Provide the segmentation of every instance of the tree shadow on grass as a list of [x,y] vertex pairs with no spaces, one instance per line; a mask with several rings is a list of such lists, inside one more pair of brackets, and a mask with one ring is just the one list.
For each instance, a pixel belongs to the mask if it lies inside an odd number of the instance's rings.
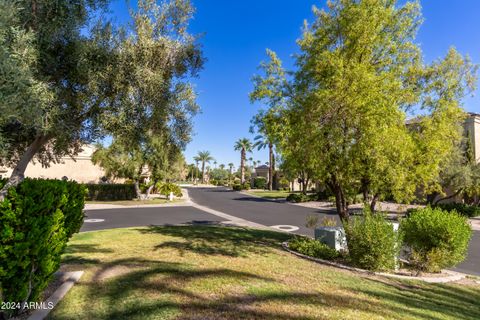
[[74,266],[82,267],[82,265],[94,264],[98,264],[101,260],[88,258],[81,254],[104,253],[110,253],[114,252],[110,249],[100,248],[98,244],[69,244],[65,249],[62,258],[62,265],[68,265],[70,269]]
[[181,255],[188,251],[204,255],[220,255],[234,257],[242,256],[244,257],[251,253],[260,254],[265,254],[271,252],[273,248],[279,248],[281,242],[285,241],[293,237],[289,234],[257,229],[250,229],[238,227],[229,227],[210,225],[192,225],[190,226],[152,226],[147,229],[138,229],[143,233],[156,233],[173,237],[180,239],[178,240],[165,241],[154,247],[157,249],[172,248],[178,250]]
[[477,302],[480,301],[480,290],[451,284],[436,284],[415,282],[412,286],[412,282],[393,279],[365,279],[365,281],[370,281],[387,286],[388,290],[372,290],[365,287],[358,290],[360,292],[387,302],[401,304],[401,307],[396,308],[397,314],[407,314],[421,318],[435,320],[440,318],[436,316],[428,315],[411,310],[412,307],[421,310],[435,311],[443,315],[455,319],[480,319],[480,309]]

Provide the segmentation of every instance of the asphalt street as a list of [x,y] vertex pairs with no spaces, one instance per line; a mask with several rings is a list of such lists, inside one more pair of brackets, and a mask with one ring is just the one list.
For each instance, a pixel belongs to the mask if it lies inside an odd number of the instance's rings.
[[[268,200],[250,196],[223,188],[188,188],[189,194],[192,201],[197,204],[230,215],[263,225],[285,230],[291,228],[293,233],[312,236],[314,231],[304,226],[308,215],[315,214],[326,216],[339,220],[335,210],[322,210],[303,207],[283,202]],[[226,219],[190,206],[175,206],[173,207],[147,207],[139,208],[131,207],[111,209],[91,210],[86,211],[86,219],[81,231],[89,231],[116,228],[156,225],[192,223],[214,223],[224,221]],[[453,270],[480,276],[480,231],[475,231],[470,245],[467,259]]]
[[86,216],[80,232],[107,229],[131,227],[157,225],[189,223],[195,223],[218,222],[225,220],[190,206],[178,206],[174,207],[130,208],[91,210],[85,212]]

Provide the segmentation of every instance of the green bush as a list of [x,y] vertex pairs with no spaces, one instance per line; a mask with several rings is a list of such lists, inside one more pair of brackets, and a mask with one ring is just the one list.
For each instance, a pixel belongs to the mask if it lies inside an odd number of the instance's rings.
[[264,177],[256,177],[253,182],[255,190],[256,189],[265,189],[267,186],[267,179]]
[[101,201],[124,200],[131,200],[136,197],[135,186],[132,184],[86,184],[88,191],[87,196],[87,200],[94,201]]
[[250,188],[250,184],[247,182],[243,183],[245,184],[241,184],[237,183],[233,184],[232,188],[234,191],[249,190]]
[[312,194],[308,195],[301,193],[292,193],[287,196],[286,200],[290,202],[299,203],[303,202],[314,201],[317,199],[316,194]]
[[328,260],[332,260],[339,257],[340,254],[334,249],[325,244],[313,239],[302,237],[297,236],[289,241],[289,248],[294,251],[301,253],[305,255],[317,258]]
[[[13,302],[37,301],[43,291],[60,265],[60,258],[69,238],[80,229],[83,222],[83,209],[86,190],[84,186],[71,181],[51,180],[26,179],[16,187],[10,188],[4,201],[0,202],[0,284],[1,300]],[[13,316],[20,310],[4,310],[7,316]],[[5,184],[2,180],[0,187]]]
[[375,271],[391,270],[395,268],[396,258],[398,256],[401,245],[401,237],[398,232],[394,231],[392,224],[385,220],[385,216],[379,213],[375,214],[370,213],[368,210],[364,210],[364,215],[360,217],[352,217],[349,221],[344,223],[350,262],[356,266],[365,269]]
[[181,188],[177,185],[173,183],[167,182],[163,183],[158,183],[157,185],[157,189],[160,194],[168,197],[170,195],[171,191],[175,197],[182,197],[182,195]]
[[480,216],[480,207],[476,206],[469,205],[462,203],[439,203],[441,204],[437,204],[433,207],[441,208],[440,209],[448,211],[455,211],[460,214],[467,217],[473,217]]
[[454,211],[445,211],[439,208],[433,208],[428,207],[411,211],[409,216],[401,221],[401,225],[400,229],[403,234],[404,242],[410,249],[410,255],[409,259],[413,268],[419,271],[436,272],[440,272],[444,268],[452,267],[464,260],[472,233],[471,228],[466,217],[460,215]]

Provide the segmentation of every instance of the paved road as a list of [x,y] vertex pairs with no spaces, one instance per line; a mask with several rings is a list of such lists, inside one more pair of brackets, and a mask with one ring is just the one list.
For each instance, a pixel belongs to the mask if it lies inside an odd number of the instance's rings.
[[290,225],[300,228],[292,233],[303,234],[313,236],[313,230],[305,227],[306,220],[308,215],[317,214],[334,218],[339,220],[335,211],[329,210],[322,210],[303,207],[287,203],[273,201],[250,196],[224,188],[188,188],[189,195],[192,201],[198,204],[238,217],[268,226],[281,225]]
[[[202,206],[253,222],[268,226],[288,225],[298,227],[294,233],[312,236],[314,231],[305,227],[306,217],[311,214],[317,214],[339,219],[334,210],[322,210],[309,208],[252,197],[241,193],[222,188],[188,188],[189,194],[192,201]],[[86,220],[80,231],[87,231],[117,228],[141,226],[171,224],[217,222],[223,221],[227,219],[206,212],[192,206],[176,206],[172,207],[130,208],[95,210],[86,210]],[[480,276],[480,231],[475,231],[469,249],[467,260],[459,265],[455,270]],[[96,222],[87,222],[97,218]]]
[[[335,211],[312,209],[285,203],[279,203],[263,199],[251,197],[238,192],[234,192],[223,188],[189,188],[189,194],[191,199],[197,203],[225,213],[268,226],[284,224],[298,226],[299,230],[293,233],[309,235],[313,235],[313,231],[304,227],[307,215],[312,214],[319,214],[337,218]],[[457,271],[476,275],[480,276],[480,231],[475,231],[471,241],[467,259],[455,269]]]
[[[168,224],[193,223],[216,222],[225,220],[190,206],[178,206],[174,207],[131,208],[91,210],[86,211],[85,221],[80,232],[106,229],[132,227],[139,226],[159,225]],[[88,222],[92,219],[105,220],[100,222]]]

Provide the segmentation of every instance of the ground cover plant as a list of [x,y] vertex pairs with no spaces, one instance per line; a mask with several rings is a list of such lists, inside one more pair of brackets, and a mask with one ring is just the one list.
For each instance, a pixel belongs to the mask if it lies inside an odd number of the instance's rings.
[[63,260],[65,270],[85,270],[85,274],[53,311],[49,319],[265,319],[269,320],[336,319],[479,319],[480,315],[478,304],[480,293],[479,287],[453,284],[433,284],[376,277],[369,277],[331,267],[320,265],[293,255],[281,249],[280,243],[291,238],[288,234],[241,228],[229,228],[210,226],[166,226],[159,227],[120,229],[76,234],[70,243]]

